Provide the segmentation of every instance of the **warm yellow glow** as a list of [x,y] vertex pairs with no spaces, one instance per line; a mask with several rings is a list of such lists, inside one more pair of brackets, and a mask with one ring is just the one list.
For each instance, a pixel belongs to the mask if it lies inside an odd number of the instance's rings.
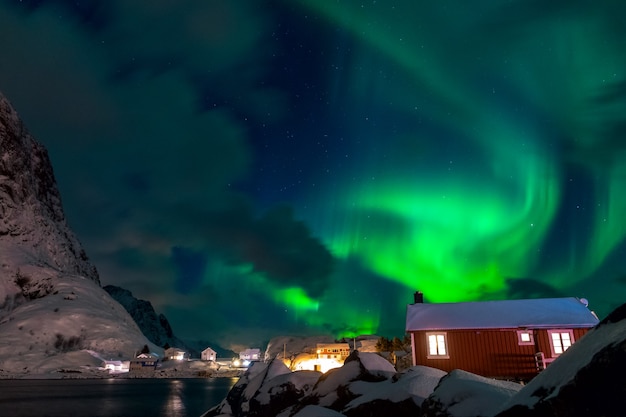
[[294,370],[316,370],[325,373],[329,370],[343,366],[344,362],[343,360],[322,358],[315,358],[311,359],[307,359],[299,361],[294,365]]

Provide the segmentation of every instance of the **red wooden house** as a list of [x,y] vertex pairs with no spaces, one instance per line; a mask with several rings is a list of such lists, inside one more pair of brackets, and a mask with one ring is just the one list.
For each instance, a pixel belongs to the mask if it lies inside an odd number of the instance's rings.
[[413,365],[422,365],[440,369],[448,372],[454,369],[460,369],[480,375],[493,378],[527,380],[531,379],[599,322],[597,316],[588,309],[585,301],[577,298],[555,298],[431,304],[422,302],[421,293],[416,293],[416,302],[407,306],[406,330],[411,336]]

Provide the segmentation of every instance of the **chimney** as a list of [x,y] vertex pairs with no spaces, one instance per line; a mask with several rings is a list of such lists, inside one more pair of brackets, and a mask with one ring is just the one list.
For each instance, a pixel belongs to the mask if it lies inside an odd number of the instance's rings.
[[416,291],[414,294],[414,303],[416,304],[420,303],[420,304],[424,302],[424,300],[423,293],[420,291]]

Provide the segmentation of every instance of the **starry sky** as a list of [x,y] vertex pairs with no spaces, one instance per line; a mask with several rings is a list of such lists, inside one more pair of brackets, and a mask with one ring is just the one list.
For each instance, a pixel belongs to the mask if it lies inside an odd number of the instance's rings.
[[626,299],[626,48],[625,1],[543,1],[301,0],[236,1],[224,0],[0,0],[0,90],[12,103],[33,135],[49,150],[68,221],[100,274],[102,283],[123,286],[167,316],[179,338],[213,340],[224,346],[260,346],[273,336],[329,334],[339,337],[367,334],[403,336],[406,310],[415,290],[423,291],[427,302],[573,296],[585,297],[601,318]]

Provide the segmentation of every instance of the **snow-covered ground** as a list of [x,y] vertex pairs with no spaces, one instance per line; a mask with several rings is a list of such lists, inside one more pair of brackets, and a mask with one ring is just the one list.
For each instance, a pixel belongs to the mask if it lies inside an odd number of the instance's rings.
[[162,353],[162,349],[150,343],[140,331],[132,319],[120,304],[116,302],[94,282],[79,276],[64,275],[45,267],[24,267],[20,272],[35,282],[46,282],[50,287],[50,293],[43,297],[18,303],[0,314],[0,377],[53,377],[63,371],[67,374],[99,375],[103,360],[129,360],[146,344],[154,352]]

